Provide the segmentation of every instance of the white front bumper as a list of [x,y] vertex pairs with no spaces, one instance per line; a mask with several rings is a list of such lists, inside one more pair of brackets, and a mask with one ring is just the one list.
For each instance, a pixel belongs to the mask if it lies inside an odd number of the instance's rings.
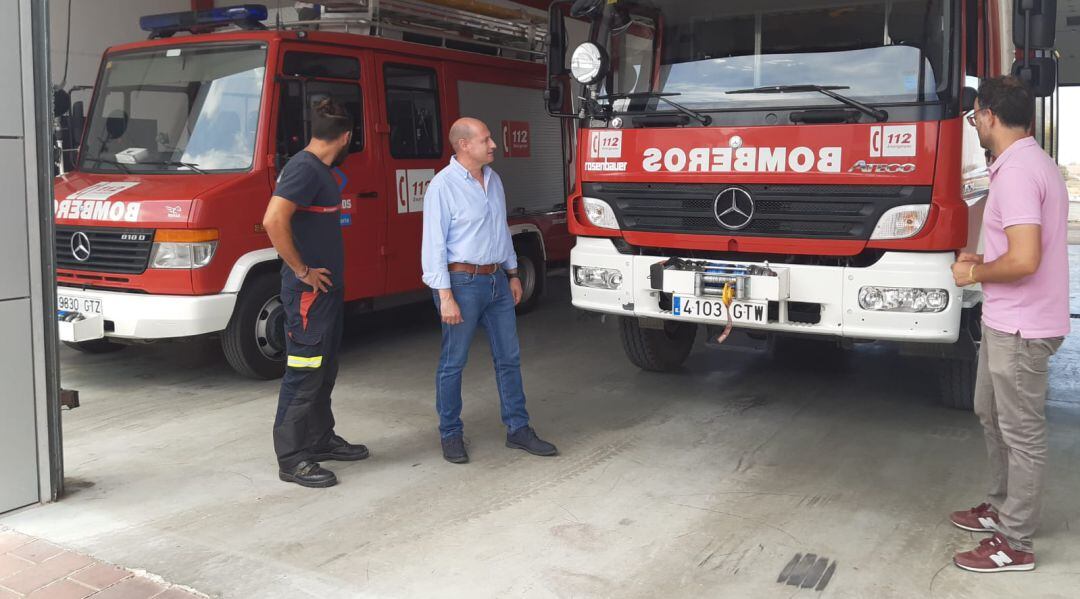
[[[236,294],[223,294],[204,296],[188,296],[154,295],[81,289],[59,286],[57,290],[58,295],[101,300],[103,336],[110,337],[147,340],[194,336],[223,330],[229,322],[236,300]],[[70,327],[61,327],[61,341],[83,341],[90,340],[84,335],[68,338],[72,333]]]
[[[737,324],[741,328],[875,340],[952,343],[958,339],[963,293],[954,283],[950,268],[955,258],[953,253],[886,252],[878,262],[866,268],[798,265],[790,264],[772,265],[788,269],[789,301],[821,305],[820,323],[812,324],[786,321],[781,317],[763,325]],[[667,257],[622,255],[618,252],[611,240],[600,238],[579,238],[571,256],[571,266],[590,266],[617,269],[622,273],[623,281],[620,290],[606,290],[578,286],[571,273],[572,298],[574,306],[592,311],[629,316],[719,324],[714,320],[673,315],[660,307],[660,292],[652,289],[650,267]],[[869,311],[861,308],[858,301],[859,289],[865,286],[940,288],[948,291],[950,297],[947,309],[938,313],[906,313]]]

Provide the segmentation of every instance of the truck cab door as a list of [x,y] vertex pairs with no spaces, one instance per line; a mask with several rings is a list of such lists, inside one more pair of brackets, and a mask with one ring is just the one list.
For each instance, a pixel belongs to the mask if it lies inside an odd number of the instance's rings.
[[384,155],[384,180],[390,195],[386,245],[387,293],[396,293],[423,289],[421,261],[423,196],[434,174],[449,163],[450,151],[446,138],[449,116],[445,99],[443,75],[435,62],[403,56],[376,55],[376,76],[379,82],[382,119],[378,126],[378,141]]
[[371,135],[375,125],[377,110],[373,94],[366,92],[375,88],[371,75],[373,63],[370,51],[305,45],[283,45],[280,61],[276,122],[276,163],[280,166],[306,146],[311,136],[310,117],[317,103],[328,97],[337,100],[353,116],[354,130],[348,157],[344,163],[332,171],[342,193],[341,223],[345,250],[345,291],[347,300],[378,296],[385,293],[386,263],[380,251],[386,231],[385,185],[377,136]]

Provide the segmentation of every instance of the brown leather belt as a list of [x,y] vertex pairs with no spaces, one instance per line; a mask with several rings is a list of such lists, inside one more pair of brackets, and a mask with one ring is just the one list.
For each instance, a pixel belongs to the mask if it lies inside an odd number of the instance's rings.
[[498,264],[482,265],[477,265],[465,263],[454,262],[448,264],[448,272],[466,272],[474,275],[479,274],[488,275],[496,273],[500,267]]

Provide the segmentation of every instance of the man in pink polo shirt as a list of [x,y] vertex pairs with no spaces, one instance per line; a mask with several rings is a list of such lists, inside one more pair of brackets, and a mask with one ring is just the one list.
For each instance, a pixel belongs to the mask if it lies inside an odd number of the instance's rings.
[[975,410],[983,425],[992,476],[988,500],[975,508],[952,513],[951,522],[965,530],[994,534],[973,550],[956,554],[954,561],[959,568],[979,572],[991,572],[1035,569],[1032,539],[1039,522],[1047,447],[1045,404],[1048,382],[1048,362],[1069,331],[1067,232],[1068,193],[1058,166],[1029,134],[1034,116],[1034,98],[1024,84],[1012,76],[983,81],[973,113],[966,117],[974,124],[982,144],[994,158],[990,168],[990,189],[983,220],[984,255],[961,254],[952,269],[957,286],[981,283],[984,294],[982,336],[975,392]]

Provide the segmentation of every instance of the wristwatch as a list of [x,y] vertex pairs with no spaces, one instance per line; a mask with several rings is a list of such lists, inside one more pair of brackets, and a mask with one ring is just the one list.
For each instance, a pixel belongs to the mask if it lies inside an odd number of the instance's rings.
[[507,269],[506,274],[506,275],[508,279],[519,279],[519,276],[517,271],[515,270],[511,271]]

